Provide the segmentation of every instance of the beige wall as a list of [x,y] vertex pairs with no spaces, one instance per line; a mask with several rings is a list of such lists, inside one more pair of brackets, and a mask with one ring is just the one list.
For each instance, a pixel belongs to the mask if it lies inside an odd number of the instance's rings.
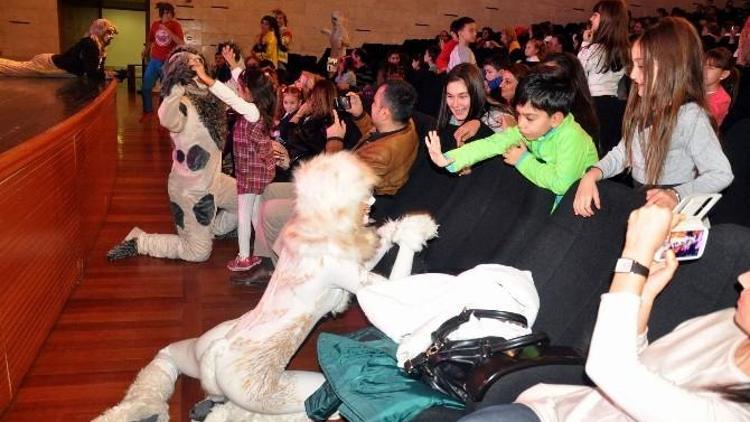
[[[319,30],[330,25],[330,11],[341,10],[349,19],[348,27],[353,45],[357,46],[365,42],[398,43],[411,38],[429,38],[446,28],[455,17],[446,14],[473,16],[481,26],[502,27],[515,24],[526,24],[547,20],[563,23],[587,20],[595,0],[333,0],[290,0],[262,1],[230,0],[193,0],[175,2],[178,18],[193,20],[180,20],[190,44],[204,47],[204,54],[212,55],[213,50],[210,46],[227,39],[234,39],[243,49],[249,49],[254,35],[258,34],[260,17],[276,7],[280,7],[287,13],[294,36],[292,52],[319,56],[328,45],[327,39]],[[655,13],[656,8],[665,5],[669,7],[679,4],[691,4],[693,0],[664,1],[640,0],[641,7],[632,7],[635,16]],[[151,0],[152,8],[158,0]]]
[[[0,0],[0,56],[14,58],[28,58],[36,54],[46,52],[57,52],[59,48],[59,38],[57,4],[57,0]],[[16,24],[10,21],[22,22]]]
[[[350,35],[355,46],[365,42],[399,43],[406,39],[431,37],[448,26],[453,17],[444,14],[466,15],[474,17],[481,26],[501,27],[518,23],[523,24],[547,20],[563,23],[588,19],[590,8],[597,0],[283,0],[265,1],[243,0],[175,0],[178,17],[193,20],[181,21],[191,44],[204,47],[206,53],[212,53],[211,45],[226,39],[234,39],[245,49],[250,48],[252,38],[258,32],[260,16],[279,6],[288,14],[295,37],[292,52],[319,56],[327,46],[327,39],[320,33],[320,29],[329,26],[330,12],[338,9],[348,15]],[[0,0],[0,57],[26,58],[41,52],[57,52],[59,48],[59,35],[57,13],[57,0]],[[653,14],[656,8],[662,6],[670,8],[676,5],[691,9],[693,0],[638,0],[632,2],[642,6],[632,8],[635,16]],[[29,24],[12,24],[11,19]],[[150,0],[153,7],[157,0]]]

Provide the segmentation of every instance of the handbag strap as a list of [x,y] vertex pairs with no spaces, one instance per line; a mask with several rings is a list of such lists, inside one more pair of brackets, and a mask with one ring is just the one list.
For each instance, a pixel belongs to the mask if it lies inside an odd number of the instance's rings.
[[477,318],[490,318],[505,322],[514,323],[526,328],[528,327],[528,321],[523,315],[512,312],[495,310],[475,309],[464,309],[460,314],[447,320],[442,324],[432,333],[431,338],[433,343],[445,343],[447,336],[469,320],[472,315]]

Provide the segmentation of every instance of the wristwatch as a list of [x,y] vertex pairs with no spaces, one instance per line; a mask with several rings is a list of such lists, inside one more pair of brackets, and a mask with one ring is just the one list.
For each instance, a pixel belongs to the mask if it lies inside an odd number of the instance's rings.
[[632,259],[622,257],[617,260],[614,271],[616,273],[631,273],[643,276],[648,278],[649,272],[649,268],[643,265]]

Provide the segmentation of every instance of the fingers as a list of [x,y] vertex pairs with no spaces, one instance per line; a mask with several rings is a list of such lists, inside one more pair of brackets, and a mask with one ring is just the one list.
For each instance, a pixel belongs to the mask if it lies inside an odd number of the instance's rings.
[[338,114],[336,110],[334,108],[333,112],[333,116],[334,120],[333,124],[337,126],[340,126],[340,122]]

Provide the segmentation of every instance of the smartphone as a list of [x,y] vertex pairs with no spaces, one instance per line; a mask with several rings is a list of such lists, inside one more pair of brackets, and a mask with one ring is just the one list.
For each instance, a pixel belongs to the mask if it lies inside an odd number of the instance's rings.
[[340,96],[335,99],[335,107],[340,110],[345,111],[350,110],[351,108],[351,99],[349,96],[343,95],[345,96]]

